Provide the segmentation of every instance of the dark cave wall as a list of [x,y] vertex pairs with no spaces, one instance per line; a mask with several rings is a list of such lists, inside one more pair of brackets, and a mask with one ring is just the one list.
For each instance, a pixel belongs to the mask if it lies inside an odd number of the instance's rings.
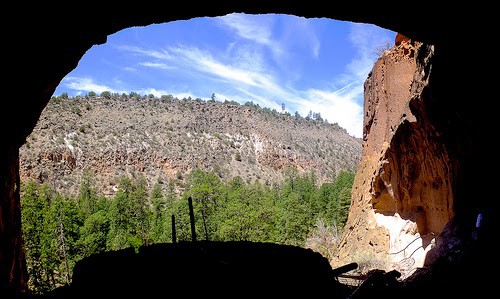
[[[467,103],[473,99],[488,99],[490,93],[487,87],[479,92],[464,88],[464,78],[470,86],[487,85],[487,78],[477,73],[487,60],[481,55],[468,60],[466,54],[474,51],[474,47],[490,35],[483,30],[478,30],[476,34],[463,37],[467,23],[463,23],[464,15],[459,13],[451,14],[440,8],[424,8],[399,14],[389,13],[377,4],[364,5],[350,4],[333,10],[330,3],[322,1],[282,1],[273,0],[262,2],[246,1],[213,0],[207,5],[200,2],[179,2],[174,6],[166,8],[156,4],[141,3],[134,6],[121,5],[110,9],[88,4],[76,10],[66,6],[55,8],[48,4],[38,7],[16,4],[9,11],[10,18],[3,20],[6,30],[4,41],[6,54],[4,71],[8,76],[4,83],[4,89],[18,93],[14,99],[4,100],[0,112],[0,129],[3,144],[0,150],[0,258],[0,287],[18,291],[26,287],[26,276],[20,226],[18,150],[35,125],[41,112],[64,76],[76,67],[81,57],[92,45],[104,43],[108,35],[129,27],[204,16],[216,16],[234,12],[255,13],[284,13],[307,17],[326,17],[341,20],[370,23],[401,33],[413,39],[435,45],[440,51],[440,56],[433,65],[435,77],[433,101],[429,106],[430,121],[435,122],[434,127],[441,128],[446,133],[443,138],[455,157],[460,157],[455,205],[456,215],[467,215],[479,209],[491,209],[490,190],[484,186],[490,184],[491,179],[479,176],[491,162],[482,148],[489,145],[490,117],[495,113]],[[469,15],[474,15],[474,9],[469,7],[462,9]],[[482,131],[474,128],[481,119]],[[481,20],[473,24],[482,28]],[[373,14],[381,8],[382,14]]]

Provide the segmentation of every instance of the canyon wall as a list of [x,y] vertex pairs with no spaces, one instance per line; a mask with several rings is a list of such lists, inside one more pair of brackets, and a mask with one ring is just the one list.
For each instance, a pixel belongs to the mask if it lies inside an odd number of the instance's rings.
[[454,167],[447,150],[426,112],[428,108],[426,91],[431,70],[433,47],[409,40],[398,35],[395,46],[381,55],[365,82],[364,124],[362,161],[355,178],[352,194],[352,204],[348,220],[338,254],[332,263],[340,263],[350,259],[359,262],[370,260],[373,267],[399,270],[404,275],[409,275],[417,268],[423,265],[427,253],[435,243],[435,238],[453,216],[453,179]]
[[[28,10],[25,3],[14,3],[10,16],[4,20],[6,26],[5,37],[6,86],[9,91],[19,92],[14,99],[2,101],[0,128],[2,139],[0,154],[0,288],[16,292],[26,289],[26,275],[22,245],[19,203],[19,165],[18,150],[32,131],[56,87],[67,74],[76,67],[83,54],[94,45],[105,43],[108,35],[126,28],[204,16],[220,16],[231,12],[260,13],[284,13],[304,17],[321,17],[374,24],[403,34],[413,39],[432,45],[415,52],[416,77],[422,79],[409,82],[410,94],[406,106],[411,111],[402,122],[397,122],[391,138],[379,144],[388,149],[370,160],[393,163],[397,157],[398,141],[403,149],[413,143],[419,153],[425,148],[432,157],[422,156],[412,162],[437,161],[439,156],[450,159],[435,168],[386,165],[383,169],[363,163],[364,169],[358,174],[351,213],[338,257],[345,257],[356,250],[355,243],[376,252],[389,252],[391,231],[378,224],[375,215],[383,215],[406,221],[412,206],[419,210],[420,220],[410,221],[409,225],[423,230],[418,235],[428,235],[454,214],[454,221],[448,223],[442,233],[448,231],[458,239],[465,240],[469,234],[458,235],[453,228],[474,226],[478,210],[484,212],[485,241],[477,256],[483,257],[480,262],[466,268],[461,265],[451,270],[458,275],[489,271],[499,265],[497,259],[486,260],[496,251],[499,202],[495,197],[496,176],[484,175],[496,168],[492,145],[498,130],[498,111],[492,108],[496,93],[497,79],[492,73],[498,63],[486,49],[496,27],[491,24],[496,19],[487,14],[496,10],[477,4],[455,7],[452,14],[447,6],[428,5],[394,14],[387,14],[387,5],[353,3],[334,10],[328,2],[295,1],[285,4],[276,0],[262,2],[213,0],[200,6],[188,1],[164,10],[163,3],[128,6],[111,6],[107,9],[89,4],[76,11],[69,6],[65,7],[43,3],[43,9],[31,6]],[[408,173],[419,179],[418,184],[408,182],[393,187],[395,175],[405,175]],[[479,276],[486,291],[496,286],[495,275]],[[448,203],[441,197],[434,202],[421,200],[432,194],[444,194]],[[449,247],[451,238],[437,238],[443,249]],[[454,207],[451,211],[438,211],[437,206]],[[433,173],[440,174],[441,180],[425,177]],[[456,289],[462,285],[454,281],[447,287]],[[425,130],[425,138],[411,135]],[[387,107],[397,106],[397,101],[392,98]],[[376,124],[371,123],[365,143]],[[449,215],[442,219],[435,219],[433,215]],[[372,183],[379,182],[372,195]],[[377,8],[386,12],[376,15]],[[409,195],[419,195],[414,204],[414,198]],[[466,290],[465,284],[458,292]],[[436,153],[440,148],[446,151]]]

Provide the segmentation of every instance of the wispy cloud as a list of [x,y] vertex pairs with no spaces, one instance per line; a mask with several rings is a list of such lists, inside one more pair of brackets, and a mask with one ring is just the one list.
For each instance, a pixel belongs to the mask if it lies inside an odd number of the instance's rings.
[[299,47],[306,48],[311,54],[313,58],[318,59],[320,53],[321,43],[317,35],[316,30],[312,24],[310,19],[305,18],[301,17],[291,18],[283,19],[286,23],[283,36],[282,44],[287,44],[286,48],[293,47]]
[[140,62],[139,65],[152,68],[156,68],[160,69],[169,70],[176,69],[176,67],[159,62]]
[[[343,127],[352,135],[360,138],[362,131],[362,106],[357,101],[363,92],[363,84],[358,82],[362,75],[355,73],[348,67],[345,73],[341,88],[319,90],[321,89],[295,90],[291,87],[287,87],[281,84],[279,76],[275,75],[270,67],[254,53],[241,49],[232,56],[227,54],[222,57],[216,57],[211,53],[196,47],[181,46],[168,48],[165,52],[170,53],[161,60],[177,64],[178,69],[204,74],[210,78],[229,84],[234,92],[216,93],[217,98],[222,101],[226,99],[243,103],[250,100],[264,107],[279,109],[282,101],[290,103],[288,107],[292,114],[296,109],[302,115],[306,115],[310,110],[321,113],[322,117],[327,119],[331,122],[336,122]],[[150,88],[140,90],[140,94],[152,94],[159,96],[172,93],[171,91]],[[153,67],[172,66],[162,62],[141,63],[142,66]],[[192,93],[179,93],[173,95],[179,98],[189,97],[196,98]],[[135,52],[146,53],[158,53],[158,51],[141,49]]]
[[[317,60],[321,56],[321,43],[310,20],[304,18],[289,20],[282,24],[279,39],[276,35],[275,18],[266,16],[258,17],[240,14],[233,14],[217,18],[217,23],[232,33],[232,38],[223,52],[214,52],[201,47],[200,44],[181,45],[163,48],[152,48],[133,46],[120,46],[115,49],[128,52],[139,58],[140,62],[134,61],[127,69],[134,70],[144,67],[166,70],[176,69],[177,74],[196,80],[185,86],[173,85],[170,91],[166,85],[152,84],[138,91],[142,94],[153,94],[157,96],[171,94],[179,98],[197,98],[190,90],[195,93],[212,94],[196,86],[201,85],[215,92],[218,100],[234,100],[241,103],[251,100],[263,107],[279,109],[284,101],[289,112],[297,111],[304,116],[310,111],[318,112],[331,123],[335,122],[346,129],[352,136],[362,137],[363,105],[363,84],[375,61],[374,51],[379,44],[383,34],[376,26],[367,26],[363,24],[351,24],[349,38],[354,50],[352,60],[346,65],[342,74],[330,79],[329,86],[313,85],[297,86],[299,80],[290,80],[293,69],[282,62],[296,54],[287,53],[299,46]],[[101,92],[105,90],[113,91],[119,89],[97,83],[89,78],[68,78],[67,86],[75,90]]]
[[272,33],[273,19],[269,17],[261,16],[258,19],[254,16],[242,14],[230,14],[219,18],[218,18],[224,26],[235,32],[239,37],[267,47],[271,50],[276,59],[280,58],[285,52],[281,43],[275,38],[274,38]]
[[135,72],[137,69],[138,68],[127,66],[126,66],[122,68],[124,71],[131,72]]
[[[322,118],[327,119],[331,122],[337,122],[340,126],[344,128],[352,135],[361,138],[363,118],[363,107],[356,101],[356,97],[357,92],[353,92],[353,89],[349,89],[334,91],[329,91],[312,89],[305,92],[306,100],[301,107],[301,114],[305,115],[310,111],[321,113]],[[355,87],[354,89],[358,89],[360,87]]]
[[264,89],[272,93],[283,93],[282,89],[275,81],[274,77],[268,73],[257,71],[261,67],[256,67],[254,63],[249,62],[245,63],[243,57],[240,57],[236,60],[239,66],[251,66],[251,69],[235,66],[230,63],[225,63],[220,60],[215,58],[209,53],[194,47],[179,47],[168,49],[179,58],[187,62],[186,67],[190,67],[204,73],[225,81],[233,83],[240,87],[243,86],[259,88]]
[[105,91],[116,92],[120,92],[109,86],[97,83],[91,78],[87,77],[66,77],[63,81],[66,87],[73,90],[80,92],[88,92],[92,91],[97,93],[101,93]]
[[165,50],[163,49],[159,50],[155,50],[145,49],[140,47],[134,46],[128,46],[122,45],[124,46],[118,46],[116,47],[117,49],[126,51],[134,53],[137,55],[142,55],[162,60],[166,59],[170,59],[172,58],[170,54]]
[[369,26],[363,24],[353,23],[351,26],[349,36],[349,40],[356,50],[356,54],[353,60],[346,66],[347,74],[353,76],[359,80],[364,81],[371,70],[376,59],[378,58],[375,53],[378,46],[380,46],[380,41],[384,39],[380,28],[373,25]]
[[152,94],[156,97],[160,97],[164,95],[171,95],[176,98],[181,99],[190,97],[192,99],[200,98],[202,97],[195,96],[193,93],[189,92],[174,92],[166,90],[159,89],[153,88],[144,88],[146,89],[141,89],[137,92],[140,94],[147,95]]
[[377,58],[375,51],[380,45],[380,41],[385,39],[381,29],[375,26],[368,26],[361,24],[351,24],[349,39],[355,50],[355,54],[352,60],[346,65],[343,73],[332,81],[332,88],[318,89],[310,89],[303,92],[300,98],[290,99],[301,115],[306,115],[310,111],[321,113],[322,118],[327,119],[331,122],[337,122],[340,126],[344,128],[352,135],[358,137],[362,137],[363,111],[363,102],[364,90],[363,85]]

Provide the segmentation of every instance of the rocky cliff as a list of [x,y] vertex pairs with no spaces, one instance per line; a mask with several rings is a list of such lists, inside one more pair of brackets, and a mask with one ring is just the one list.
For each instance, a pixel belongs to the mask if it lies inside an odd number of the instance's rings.
[[303,173],[313,171],[320,182],[332,180],[339,170],[356,171],[361,155],[361,140],[348,135],[344,129],[324,121],[297,117],[262,108],[250,103],[243,105],[233,102],[222,102],[184,99],[180,100],[169,96],[153,97],[105,94],[101,96],[66,98],[58,97],[52,99],[44,110],[34,130],[20,150],[20,173],[22,181],[31,178],[41,182],[49,182],[58,190],[73,195],[77,193],[83,172],[89,169],[94,176],[99,188],[106,195],[114,195],[120,178],[144,174],[150,186],[157,182],[182,181],[195,166],[207,171],[213,170],[224,180],[238,175],[247,181],[259,180],[263,183],[273,183],[282,179],[287,167],[291,166]]
[[453,215],[453,200],[454,164],[445,145],[428,114],[429,98],[426,94],[433,50],[433,46],[426,46],[398,36],[396,46],[382,55],[375,64],[365,83],[365,96],[363,146],[362,161],[355,178],[352,195],[352,204],[345,232],[338,255],[333,262],[352,259],[371,260],[374,267],[399,270],[405,277],[423,265],[427,253],[433,246],[436,237]]

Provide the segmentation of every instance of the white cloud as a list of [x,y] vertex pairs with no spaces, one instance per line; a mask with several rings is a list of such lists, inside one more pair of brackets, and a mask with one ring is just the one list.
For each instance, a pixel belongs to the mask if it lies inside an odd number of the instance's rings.
[[123,68],[123,70],[129,72],[133,72],[137,70],[135,67],[131,67],[127,66]]
[[[331,90],[323,90],[313,89],[302,91],[280,86],[277,76],[276,78],[269,69],[265,72],[258,69],[265,70],[265,65],[260,66],[252,65],[251,54],[246,58],[250,59],[245,63],[244,55],[239,56],[238,67],[228,64],[216,59],[209,53],[193,47],[184,47],[180,48],[170,48],[169,52],[186,62],[186,66],[229,83],[236,92],[224,93],[215,93],[219,100],[234,100],[242,104],[248,101],[252,101],[263,107],[280,110],[282,101],[293,104],[287,109],[293,113],[296,109],[303,117],[311,110],[319,113],[330,122],[336,122],[353,136],[360,137],[362,133],[362,106],[355,101],[363,94],[363,84],[358,82],[357,77],[349,74],[349,79],[346,85],[339,89]],[[241,95],[249,95],[247,97]]]
[[160,90],[153,88],[145,88],[137,91],[137,93],[141,94],[142,95],[147,95],[152,94],[156,97],[160,97],[163,95],[167,95],[171,94],[171,93],[165,90]]
[[[288,31],[278,40],[273,34],[273,18],[264,16],[257,17],[240,14],[233,14],[218,18],[220,23],[236,34],[236,39],[229,43],[225,51],[217,54],[192,46],[180,46],[163,49],[149,49],[133,46],[122,46],[118,49],[154,59],[138,64],[145,67],[164,69],[176,68],[180,71],[190,73],[204,84],[210,84],[219,101],[234,100],[243,104],[247,101],[253,101],[261,106],[281,110],[281,102],[285,102],[288,111],[292,113],[297,111],[305,117],[309,111],[321,113],[322,117],[332,123],[336,122],[353,136],[362,137],[363,107],[363,84],[377,57],[373,54],[382,41],[388,38],[386,31],[373,25],[359,24],[351,24],[349,39],[355,49],[353,59],[346,65],[343,74],[331,79],[331,85],[326,87],[302,87],[297,89],[292,85],[283,84],[285,79],[277,74],[278,69],[274,68],[267,62],[264,49],[269,48],[275,59],[284,57],[287,47],[298,46],[307,47],[313,57],[318,58],[320,54],[321,44],[311,24],[308,19],[293,20],[286,27]],[[180,99],[189,97],[198,98],[190,92],[174,92],[159,88],[146,88],[140,91],[143,94],[153,94],[157,96],[171,94]],[[282,71],[287,66],[279,64]],[[94,84],[90,81],[80,83]],[[106,85],[100,87],[110,90]],[[94,91],[100,90],[93,86]],[[285,74],[290,78],[290,72]],[[244,40],[252,42],[240,42]]]
[[375,51],[382,41],[387,40],[386,35],[381,28],[371,25],[352,23],[349,39],[356,51],[353,59],[346,65],[344,73],[332,81],[332,85],[341,87],[320,90],[318,89],[310,89],[304,92],[300,98],[296,98],[291,100],[297,110],[301,115],[306,116],[309,111],[321,113],[322,119],[327,119],[331,123],[336,122],[350,134],[357,137],[362,137],[364,82],[372,68],[376,59]]
[[176,69],[176,67],[168,65],[164,63],[156,62],[141,62],[143,63],[139,63],[139,65],[147,67],[156,68],[167,70]]
[[118,46],[117,49],[131,52],[137,54],[146,56],[158,59],[163,60],[171,59],[172,58],[168,52],[166,50],[162,49],[158,51],[159,50],[150,50],[135,46]]
[[305,116],[310,110],[321,113],[322,119],[328,119],[330,123],[337,122],[342,127],[346,129],[349,134],[358,137],[362,137],[363,107],[356,102],[355,97],[351,89],[347,90],[348,94],[341,92],[335,92],[312,89],[306,92],[307,101],[302,105],[300,113]]
[[146,89],[141,89],[137,92],[142,95],[147,95],[152,94],[156,97],[160,97],[164,95],[171,95],[176,98],[180,99],[187,98],[191,97],[191,99],[202,98],[197,96],[190,92],[174,92],[166,90],[153,88],[144,88]]
[[315,45],[314,43],[312,47],[313,55],[317,60],[319,58],[320,46],[319,40]]
[[349,39],[356,50],[355,58],[346,66],[349,75],[351,75],[360,80],[364,81],[371,70],[375,61],[377,60],[376,49],[381,46],[381,41],[384,42],[388,39],[382,29],[374,25],[352,23],[350,27]]
[[234,13],[236,14],[231,14],[218,18],[224,26],[234,31],[240,37],[268,47],[272,52],[276,59],[279,59],[285,52],[281,43],[276,39],[272,35],[273,18],[264,16],[257,16],[259,17],[248,15]]
[[[268,73],[269,71],[266,73],[254,70],[264,68],[256,66],[255,60],[252,60],[252,56],[246,57],[250,59],[248,61],[241,56],[235,59],[240,67],[229,64],[226,64],[216,59],[209,53],[193,47],[181,47],[177,48],[171,48],[170,51],[186,62],[185,68],[193,68],[198,71],[211,75],[230,83],[236,84],[237,87],[251,87],[264,89],[271,93],[283,94],[284,92],[275,81],[274,77]],[[249,67],[253,69],[247,69],[246,67]]]
[[105,91],[115,92],[119,92],[108,86],[96,83],[92,78],[84,77],[67,77],[62,81],[66,81],[65,86],[70,89],[81,92],[88,92],[93,91],[99,94]]
[[285,43],[290,47],[292,44],[294,48],[298,46],[305,48],[309,50],[314,58],[317,59],[319,58],[320,48],[321,44],[317,35],[311,19],[300,17],[294,18],[287,18],[284,20],[286,23],[285,30],[284,39],[281,43]]

